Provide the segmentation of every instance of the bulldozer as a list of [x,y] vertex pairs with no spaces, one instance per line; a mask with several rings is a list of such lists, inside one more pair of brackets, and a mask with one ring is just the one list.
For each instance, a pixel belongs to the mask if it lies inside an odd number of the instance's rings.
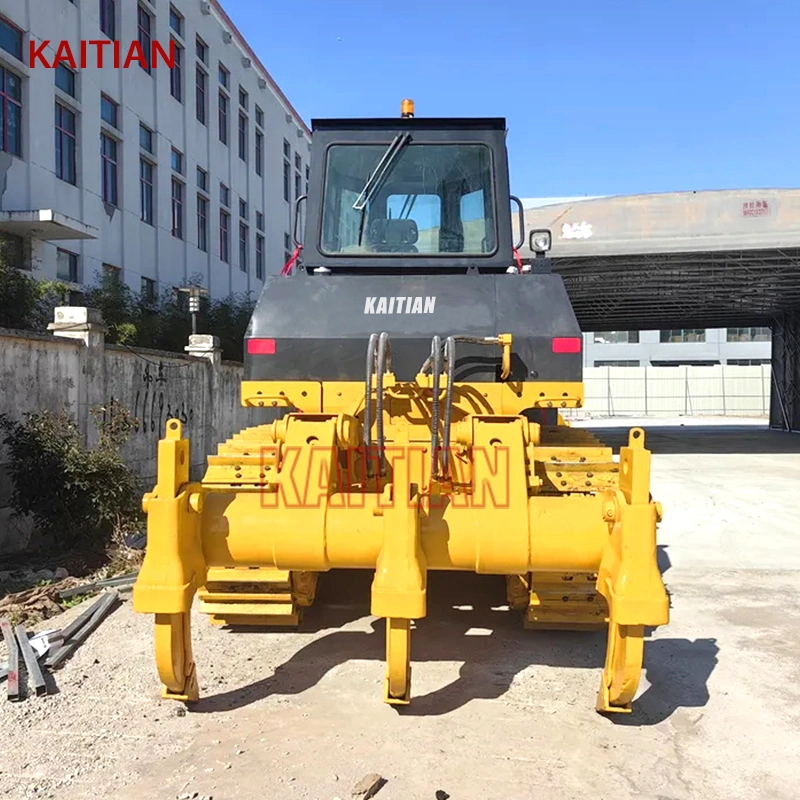
[[562,278],[552,270],[550,230],[530,230],[527,264],[520,254],[526,239],[523,203],[510,193],[505,118],[420,118],[406,99],[397,118],[313,119],[309,189],[295,201],[293,220],[294,255],[280,274],[267,276],[245,335],[241,404],[267,416],[216,447],[200,480],[190,480],[190,444],[178,419],[169,419],[158,445],[156,486],[142,498],[147,520],[147,551],[132,594],[135,612],[154,615],[156,664],[164,698],[191,703],[200,698],[189,623],[193,606],[219,626],[298,627],[330,570],[371,570],[370,614],[385,621],[386,643],[383,700],[398,707],[411,703],[411,646],[413,622],[426,617],[428,576],[435,571],[466,571],[504,578],[508,610],[520,614],[525,629],[599,629],[607,632],[607,649],[595,706],[600,713],[630,713],[640,680],[646,629],[668,624],[670,606],[657,561],[657,527],[663,511],[650,492],[650,455],[642,428],[633,428],[617,456],[586,429],[570,425],[568,410],[583,407],[582,334]]

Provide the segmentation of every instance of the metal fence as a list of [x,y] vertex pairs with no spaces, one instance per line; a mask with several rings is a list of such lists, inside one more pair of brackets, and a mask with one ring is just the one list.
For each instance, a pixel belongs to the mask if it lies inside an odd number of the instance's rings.
[[771,368],[769,364],[748,366],[721,365],[709,366],[608,367],[588,367],[584,369],[585,406],[568,414],[567,418],[645,416],[663,417],[694,416],[767,417],[769,413]]

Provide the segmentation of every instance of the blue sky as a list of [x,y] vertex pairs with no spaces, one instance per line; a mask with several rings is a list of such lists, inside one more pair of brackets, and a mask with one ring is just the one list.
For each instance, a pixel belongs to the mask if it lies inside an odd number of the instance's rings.
[[396,116],[403,96],[415,99],[417,116],[503,116],[507,119],[512,191],[522,197],[582,195],[735,188],[800,187],[800,4],[795,0],[579,0],[568,2],[445,0],[222,0],[224,7],[303,118],[338,116]]

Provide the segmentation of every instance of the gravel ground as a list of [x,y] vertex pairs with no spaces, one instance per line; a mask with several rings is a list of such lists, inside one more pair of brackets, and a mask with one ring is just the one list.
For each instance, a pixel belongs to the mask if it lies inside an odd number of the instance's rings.
[[[377,800],[433,800],[440,789],[456,800],[510,797],[572,800],[577,792],[601,798],[790,800],[800,771],[800,539],[797,528],[800,439],[745,426],[725,430],[700,427],[652,429],[653,493],[664,505],[660,557],[673,604],[671,624],[656,631],[645,646],[645,674],[634,714],[603,718],[593,710],[605,648],[602,634],[523,632],[517,616],[503,610],[503,581],[469,574],[431,575],[429,615],[413,633],[413,705],[400,711],[382,704],[384,631],[369,614],[369,574],[324,575],[319,598],[299,633],[234,633],[213,628],[204,617],[195,617],[194,643],[203,699],[192,712],[161,700],[152,656],[152,618],[134,615],[126,599],[54,677],[59,693],[14,704],[1,700],[0,733],[6,749],[0,766],[0,796],[174,800],[182,795],[229,800],[348,800],[354,782],[373,771],[386,778]],[[45,626],[58,628],[82,611],[78,606]],[[619,431],[603,430],[598,435],[618,445]]]

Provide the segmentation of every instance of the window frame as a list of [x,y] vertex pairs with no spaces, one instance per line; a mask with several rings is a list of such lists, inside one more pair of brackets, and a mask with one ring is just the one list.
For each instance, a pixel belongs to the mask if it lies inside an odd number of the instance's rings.
[[[23,158],[23,111],[22,76],[0,62],[0,115],[2,115],[2,125],[0,129],[0,151],[9,153],[19,158]],[[10,134],[11,128],[9,121],[12,116],[16,118],[16,139],[15,143],[18,149],[11,149],[10,142]],[[17,81],[18,97],[14,96],[7,87],[9,75]],[[10,109],[14,109],[14,114],[9,113]]]
[[[171,181],[172,236],[180,240],[185,239],[185,183],[177,177],[173,175]],[[176,187],[178,191],[176,196]]]
[[[140,155],[140,217],[141,221],[155,227],[155,184],[157,169],[156,164]],[[148,179],[144,176],[145,168],[149,169],[150,174]],[[149,208],[149,218],[145,210]],[[146,199],[149,193],[149,201]]]
[[[55,156],[56,166],[55,173],[57,178],[70,185],[77,186],[77,161],[78,145],[77,141],[78,119],[77,111],[57,99],[55,103]],[[65,141],[69,143],[67,153],[70,157],[67,172],[71,174],[71,180],[69,175],[65,176]],[[72,122],[72,132],[63,124],[65,115],[70,115]]]
[[[120,181],[119,177],[120,157],[119,153],[120,147],[120,142],[105,131],[101,129],[101,174],[103,202],[119,209]],[[114,154],[113,158],[105,152],[105,142],[113,144]],[[108,195],[113,195],[112,199]]]
[[[116,40],[116,0],[99,0],[99,27],[101,32],[112,42]],[[110,31],[106,29],[105,25],[109,25]]]

